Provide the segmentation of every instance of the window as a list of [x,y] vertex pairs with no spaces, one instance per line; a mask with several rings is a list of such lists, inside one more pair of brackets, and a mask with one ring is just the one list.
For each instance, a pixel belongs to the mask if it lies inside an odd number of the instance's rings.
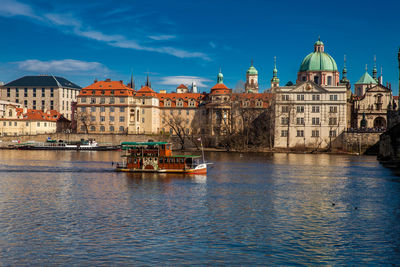
[[100,112],[105,112],[105,107],[103,106],[100,107]]
[[104,125],[100,126],[100,132],[104,132],[105,131],[105,127],[103,126]]
[[330,130],[329,132],[329,136],[332,137],[336,137],[336,130]]
[[142,104],[145,105],[145,99],[142,99]]
[[26,126],[29,126],[29,122],[26,122]]
[[338,96],[336,95],[330,95],[330,101],[337,101],[338,100]]
[[281,133],[281,137],[287,137],[288,135],[288,130],[282,130]]
[[33,100],[33,109],[36,110],[36,100]]
[[304,130],[297,130],[297,137],[304,137]]
[[282,117],[281,120],[281,124],[284,125],[288,125],[289,123],[289,118],[287,117]]
[[91,126],[90,129],[90,131],[96,131],[96,130],[95,126]]
[[105,121],[105,116],[100,116],[100,121],[103,122]]
[[125,121],[125,117],[124,116],[120,116],[119,119],[120,122],[124,122]]
[[54,89],[52,88],[50,88],[50,97],[54,97]]
[[92,106],[91,108],[91,112],[96,112],[96,107]]
[[319,125],[320,123],[320,119],[318,118],[312,118],[312,125]]
[[304,95],[297,95],[297,100],[300,101],[304,101]]
[[288,113],[289,111],[289,106],[282,106],[282,113]]
[[84,125],[83,124],[80,128],[80,129],[82,132],[86,132],[86,129]]
[[3,126],[6,126],[6,122],[3,122]]
[[41,96],[44,97],[45,97],[45,88],[42,88],[41,91]]
[[19,97],[19,89],[17,87],[15,90],[16,93],[16,97]]
[[304,106],[297,106],[296,109],[297,113],[304,113]]
[[54,102],[52,99],[50,102],[50,110],[54,110]]
[[40,122],[37,122],[37,126],[40,127]]
[[10,88],[7,88],[7,97],[10,97]]
[[100,104],[105,104],[105,98],[103,97],[101,98],[100,99]]
[[312,130],[312,137],[319,137],[319,130]]
[[145,109],[142,109],[142,114],[145,114]]
[[81,97],[81,99],[80,97],[81,103],[86,103],[86,98],[85,97]]
[[337,113],[337,106],[330,106],[330,108],[329,112],[332,113]]
[[125,98],[123,97],[121,98],[120,99],[120,103],[125,103]]
[[110,107],[110,112],[114,112],[115,108],[114,107]]
[[33,88],[33,97],[36,97],[36,88]]
[[110,116],[109,118],[110,122],[114,122],[115,119],[114,116]]
[[120,107],[120,112],[125,112],[125,107]]
[[111,97],[109,103],[112,104],[116,103],[115,102],[115,98],[112,97],[112,99]]
[[296,124],[299,125],[304,125],[304,118],[302,117],[298,118],[296,118]]
[[81,112],[86,112],[86,107],[81,107],[80,110],[81,108]]
[[94,116],[92,116],[90,117],[92,122],[94,122],[96,119],[96,117]]
[[282,95],[282,101],[288,101],[289,99],[289,95]]
[[183,102],[180,98],[177,102],[177,106],[180,107],[184,106],[183,105]]
[[319,84],[319,77],[318,76],[314,76],[314,83]]
[[45,108],[45,100],[42,100],[41,103],[42,108],[40,109],[44,110]]
[[24,88],[24,97],[28,97],[28,89],[26,88]]
[[320,101],[320,95],[312,95],[312,100],[315,101]]
[[312,106],[312,113],[319,113],[320,111],[320,106]]
[[110,132],[114,132],[114,126],[110,126],[109,129]]
[[142,123],[146,122],[145,121],[145,118],[142,118]]
[[120,132],[124,132],[124,126],[120,126],[119,129]]
[[189,110],[186,110],[186,115],[189,115]]
[[96,104],[96,98],[91,98],[90,104]]
[[332,85],[332,76],[328,76],[327,79],[327,85]]
[[329,118],[329,125],[337,125],[337,118]]

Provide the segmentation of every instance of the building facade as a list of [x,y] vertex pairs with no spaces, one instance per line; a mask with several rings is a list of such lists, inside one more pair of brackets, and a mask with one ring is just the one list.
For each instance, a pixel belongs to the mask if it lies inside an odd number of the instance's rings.
[[40,76],[25,76],[1,86],[0,87],[1,99],[4,100],[21,104],[25,107],[29,109],[46,111],[49,110],[55,110],[64,115],[64,117],[70,120],[72,119],[72,103],[75,102],[81,88],[77,85],[61,77],[53,76],[44,75]]
[[297,77],[297,82],[294,86],[272,87],[272,91],[276,94],[275,101],[275,122],[274,147],[279,148],[310,148],[314,149],[329,148],[333,140],[347,128],[347,86],[340,84],[339,75],[336,63],[332,57],[325,52],[324,44],[319,39],[314,45],[314,52],[306,56],[302,62]]

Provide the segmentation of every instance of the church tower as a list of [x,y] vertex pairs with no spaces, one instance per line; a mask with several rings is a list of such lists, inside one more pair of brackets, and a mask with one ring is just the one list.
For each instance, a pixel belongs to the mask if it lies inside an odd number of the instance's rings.
[[277,78],[277,73],[278,71],[276,65],[276,57],[274,57],[274,61],[273,78],[271,80],[271,90],[276,89],[278,86],[279,88],[279,81],[280,81],[278,77]]
[[374,56],[374,62],[373,75],[373,79],[378,83],[379,81],[377,75],[376,59],[376,56]]
[[246,77],[245,92],[248,93],[258,93],[259,88],[258,81],[258,72],[253,65],[253,60],[251,61],[251,65],[249,68],[246,73]]

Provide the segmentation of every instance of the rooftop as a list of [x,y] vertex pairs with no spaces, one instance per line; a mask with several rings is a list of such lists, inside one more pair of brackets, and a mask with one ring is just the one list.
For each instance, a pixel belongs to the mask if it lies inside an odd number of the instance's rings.
[[37,76],[25,76],[8,83],[3,86],[8,87],[35,87],[33,86],[40,87],[57,87],[77,89],[81,89],[81,87],[77,85],[62,77],[57,76],[45,75],[41,75]]

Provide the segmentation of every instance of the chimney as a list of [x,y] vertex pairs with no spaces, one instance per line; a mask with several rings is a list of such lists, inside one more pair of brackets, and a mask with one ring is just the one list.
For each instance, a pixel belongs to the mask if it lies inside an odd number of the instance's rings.
[[124,84],[122,79],[121,81],[120,79],[120,83],[123,85]]
[[94,80],[94,83],[97,83],[98,81],[96,77]]
[[111,82],[111,79],[108,78],[104,81],[107,82]]

